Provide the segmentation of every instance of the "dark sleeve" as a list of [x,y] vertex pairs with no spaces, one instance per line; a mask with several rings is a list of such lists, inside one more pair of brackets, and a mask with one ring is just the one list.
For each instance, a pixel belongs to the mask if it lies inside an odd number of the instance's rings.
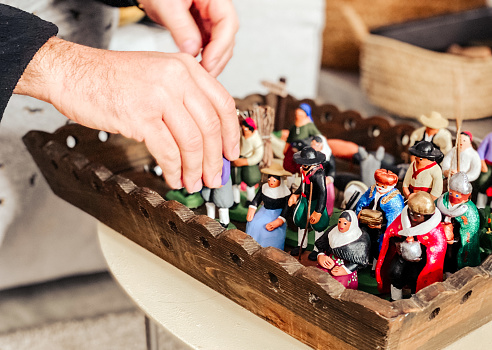
[[138,6],[139,4],[137,0],[96,0],[107,5],[115,7],[125,7]]
[[251,206],[252,205],[256,207],[257,207],[261,204],[262,200],[262,186],[260,185],[258,190],[255,196],[251,202]]
[[312,181],[313,189],[313,198],[317,198],[317,204],[315,210],[318,213],[323,213],[326,207],[327,195],[325,178],[323,170],[318,170],[316,174],[311,177]]
[[326,253],[330,253],[331,249],[329,245],[328,235],[329,233],[336,225],[331,225],[315,242],[315,246],[317,247],[320,252]]
[[[332,154],[330,158],[330,159],[326,164],[325,172],[325,176],[331,176],[334,180],[335,176],[336,168],[335,158]],[[325,167],[325,163],[323,166]]]
[[287,216],[289,208],[288,204],[288,200],[290,197],[290,195],[283,198],[283,203],[282,210],[279,216],[284,217],[282,218],[287,219]]
[[41,46],[50,38],[58,33],[58,28],[52,23],[45,21],[34,15],[7,5],[0,4],[0,120],[14,89],[27,66]]

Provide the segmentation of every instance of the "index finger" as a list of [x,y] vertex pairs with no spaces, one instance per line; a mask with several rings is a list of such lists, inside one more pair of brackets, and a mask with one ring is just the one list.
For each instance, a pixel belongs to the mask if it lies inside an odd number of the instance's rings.
[[197,86],[201,87],[204,94],[208,98],[220,119],[221,132],[224,156],[230,160],[236,160],[239,156],[239,148],[240,130],[236,110],[235,101],[220,83],[206,72],[191,56],[188,56],[187,61]]

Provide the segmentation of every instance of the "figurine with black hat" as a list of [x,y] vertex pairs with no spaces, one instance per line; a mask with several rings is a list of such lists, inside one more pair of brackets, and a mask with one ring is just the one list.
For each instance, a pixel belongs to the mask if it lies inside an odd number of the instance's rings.
[[452,136],[448,129],[449,121],[436,111],[433,111],[427,115],[421,115],[417,118],[423,126],[414,130],[410,137],[410,142],[409,146],[411,147],[422,141],[432,142],[443,154],[447,154],[452,149]]
[[[298,246],[291,251],[291,255],[300,255],[303,250],[307,247],[307,230],[309,226],[315,230],[315,241],[319,238],[329,225],[329,216],[326,209],[326,198],[327,194],[326,189],[325,175],[322,163],[326,160],[326,156],[321,152],[317,151],[311,147],[307,147],[302,150],[294,154],[293,158],[297,164],[301,165],[301,184],[295,193],[290,196],[288,203],[289,207],[295,206],[293,218],[295,224],[298,228]],[[315,249],[309,256],[309,260],[316,261],[318,252],[316,246]]]
[[443,192],[443,180],[441,167],[437,164],[443,159],[443,154],[432,142],[422,141],[409,148],[410,155],[416,156],[414,160],[410,165],[404,178],[402,188],[404,196],[408,199],[411,195],[420,191],[423,191],[431,194],[433,200],[437,199]]

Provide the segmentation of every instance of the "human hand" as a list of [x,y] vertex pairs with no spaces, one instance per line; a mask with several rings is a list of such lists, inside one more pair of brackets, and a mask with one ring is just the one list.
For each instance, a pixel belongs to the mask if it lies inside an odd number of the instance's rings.
[[327,255],[322,254],[318,254],[317,259],[319,265],[327,269],[332,269],[335,265],[335,264],[332,258]]
[[317,213],[319,212],[314,211],[311,215],[309,219],[310,224],[314,224],[318,223],[321,217],[321,213]]
[[201,65],[214,77],[221,73],[225,66],[232,56],[235,42],[235,36],[239,27],[239,22],[231,0],[138,0],[145,12],[152,20],[168,29],[181,52],[188,53],[196,57],[201,51],[202,57]]
[[144,142],[162,169],[167,183],[173,188],[185,187],[190,193],[200,190],[203,182],[207,187],[220,187],[223,160],[222,155],[231,160],[239,157],[239,130],[234,100],[216,80],[212,77],[189,55],[180,53],[170,54],[155,52],[120,52],[95,49],[75,44],[53,37],[40,48],[24,72],[13,93],[28,95],[51,103],[63,114],[76,122],[89,127],[123,135]]

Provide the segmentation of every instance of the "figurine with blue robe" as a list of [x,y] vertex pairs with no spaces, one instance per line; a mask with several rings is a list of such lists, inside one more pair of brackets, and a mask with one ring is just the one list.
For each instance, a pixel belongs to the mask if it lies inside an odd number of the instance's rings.
[[[246,233],[253,237],[262,247],[272,246],[282,250],[284,249],[287,227],[285,218],[288,207],[287,205],[291,192],[284,182],[284,177],[292,174],[284,170],[280,164],[273,163],[269,168],[264,168],[260,171],[268,176],[268,180],[258,190],[248,209],[246,229]],[[261,203],[264,205],[257,210]]]

